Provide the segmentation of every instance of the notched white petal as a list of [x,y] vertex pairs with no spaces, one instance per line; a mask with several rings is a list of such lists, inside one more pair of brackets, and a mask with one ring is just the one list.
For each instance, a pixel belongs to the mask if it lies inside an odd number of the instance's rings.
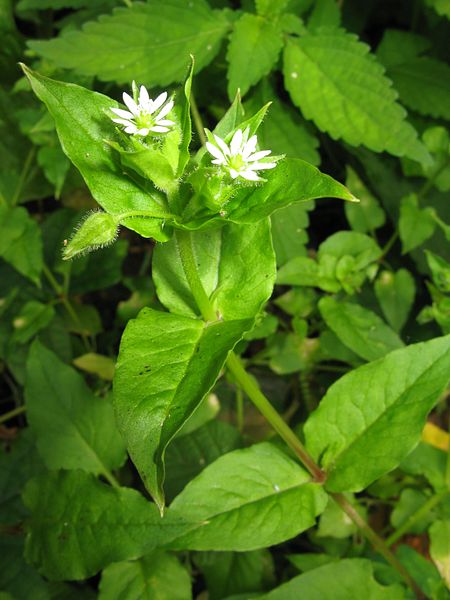
[[138,116],[140,113],[140,111],[138,106],[134,100],[128,93],[124,92],[123,95],[123,100],[125,104],[133,114],[134,116]]
[[[156,111],[159,108],[163,105],[166,100],[168,95],[167,92],[162,92],[156,99],[152,101],[152,112]],[[173,106],[173,102],[172,101],[172,105],[169,110],[171,110],[172,106]]]

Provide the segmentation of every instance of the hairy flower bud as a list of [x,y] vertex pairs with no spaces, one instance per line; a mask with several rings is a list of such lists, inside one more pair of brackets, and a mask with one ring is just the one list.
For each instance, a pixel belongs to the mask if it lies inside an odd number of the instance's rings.
[[110,244],[116,239],[118,230],[118,224],[113,216],[107,213],[99,211],[90,214],[81,224],[63,251],[63,260],[71,259],[78,255],[103,247]]

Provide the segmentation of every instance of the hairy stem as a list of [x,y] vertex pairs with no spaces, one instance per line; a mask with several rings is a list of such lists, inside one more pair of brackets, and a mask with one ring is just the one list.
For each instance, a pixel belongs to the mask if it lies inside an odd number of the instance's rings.
[[16,408],[9,411],[5,413],[0,416],[0,424],[2,424],[15,417],[26,412],[26,407],[24,406],[20,406]]
[[193,119],[201,144],[204,146],[207,140],[205,135],[204,130],[202,119],[193,93],[191,91],[190,100],[190,104],[191,112]]
[[[236,382],[280,436],[295,453],[317,482],[324,483],[326,479],[326,474],[309,454],[292,429],[287,425],[262,392],[256,380],[245,371],[241,359],[232,351],[228,358],[226,365],[234,377]],[[195,300],[203,318],[207,321],[212,321],[217,319],[214,309],[209,300],[199,276],[190,232],[176,231],[176,237],[183,269]],[[408,573],[380,536],[368,525],[343,494],[332,494],[333,498],[374,547],[386,560],[390,565],[398,571],[410,588],[414,591],[418,598],[422,596],[420,591]]]

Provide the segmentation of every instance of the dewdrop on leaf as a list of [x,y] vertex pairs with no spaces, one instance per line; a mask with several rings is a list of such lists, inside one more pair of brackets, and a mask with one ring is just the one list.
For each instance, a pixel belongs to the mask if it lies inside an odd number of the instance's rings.
[[92,251],[111,244],[116,239],[118,230],[118,223],[114,217],[105,212],[98,211],[88,215],[88,216],[80,226],[71,239],[63,249],[63,260],[69,260],[81,254]]

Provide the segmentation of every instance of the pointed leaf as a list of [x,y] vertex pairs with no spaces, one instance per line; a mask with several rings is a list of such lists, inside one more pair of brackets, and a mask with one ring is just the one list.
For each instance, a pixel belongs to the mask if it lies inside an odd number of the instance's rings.
[[268,75],[276,63],[283,44],[282,32],[274,21],[254,14],[244,13],[242,17],[235,23],[228,48],[227,59],[229,63],[228,74],[228,96],[233,99],[239,88],[243,97],[247,91],[263,77]]
[[182,549],[211,550],[221,551],[225,550],[246,551],[269,546],[289,539],[313,525],[316,517],[325,508],[327,497],[321,486],[311,482],[310,475],[299,465],[272,444],[262,443],[243,450],[237,450],[223,456],[209,466],[195,479],[191,481],[171,505],[172,517],[176,515],[193,524],[193,529],[171,543],[171,547]]
[[391,353],[385,357],[348,373],[331,386],[317,409],[309,418],[305,426],[305,435],[308,449],[328,472],[326,487],[332,491],[360,491],[381,476],[396,467],[418,442],[428,413],[447,384],[450,372],[450,335],[410,346]]
[[[228,225],[221,228],[197,233],[192,238],[197,267],[204,289],[223,318],[229,320],[255,317],[272,293],[275,277],[275,260],[271,239],[269,223],[266,219],[251,225]],[[172,312],[189,316],[195,316],[199,314],[182,266],[176,235],[168,244],[156,246],[154,251],[152,273],[160,301]]]
[[114,382],[114,398],[118,425],[127,443],[129,452],[147,488],[162,509],[164,502],[163,486],[164,474],[164,454],[166,447],[183,424],[191,415],[215,382],[228,354],[243,335],[252,325],[252,319],[205,324],[203,321],[144,308],[136,319],[129,322],[122,338]]
[[[116,215],[139,209],[160,213],[165,210],[160,204],[155,192],[147,191],[125,175],[112,147],[107,144],[104,140],[115,140],[117,136],[116,126],[107,112],[113,107],[119,107],[114,100],[76,85],[57,81],[44,77],[24,67],[25,72],[36,94],[46,105],[55,122],[61,144],[66,155],[80,171],[95,199],[109,214]],[[162,230],[162,219],[131,218],[123,221],[124,225],[146,237],[153,237],[160,241],[166,241],[167,235]]]
[[79,471],[59,471],[44,475],[30,481],[24,493],[25,504],[31,511],[26,549],[26,559],[36,565],[46,577],[53,580],[74,579],[83,579],[91,576],[110,563],[139,557],[171,539],[180,531],[178,526],[162,520],[155,504],[151,503],[135,490],[126,488],[114,488],[100,482],[92,475]]
[[405,269],[400,269],[395,273],[388,271],[383,271],[377,279],[374,286],[374,290],[379,303],[386,318],[391,327],[397,332],[401,331],[408,317],[414,301],[415,293],[415,282],[410,272]]
[[417,134],[411,125],[405,121],[406,111],[396,102],[397,94],[391,87],[391,83],[384,75],[384,69],[370,52],[368,46],[359,41],[353,34],[332,28],[319,30],[287,43],[284,60],[284,74],[286,86],[293,100],[307,119],[312,119],[321,130],[330,134],[333,139],[342,139],[355,147],[362,144],[377,152],[387,151],[396,156],[408,156],[414,159],[428,156],[427,152],[417,139]]
[[421,245],[432,236],[436,227],[436,223],[433,217],[432,208],[419,209],[418,200],[416,194],[411,194],[401,199],[399,226],[399,233],[402,244],[403,255]]
[[122,465],[126,457],[124,444],[116,427],[112,406],[106,398],[99,398],[89,389],[84,380],[75,370],[61,362],[53,352],[49,351],[36,340],[31,347],[27,364],[27,373],[25,391],[28,421],[36,436],[38,449],[48,468],[53,469],[80,469],[98,474],[103,474]]
[[228,21],[222,12],[212,10],[205,0],[165,0],[163,4],[158,0],[149,0],[145,3],[135,3],[131,6],[116,8],[111,15],[103,15],[99,20],[86,23],[82,29],[67,31],[57,38],[47,41],[30,41],[28,46],[39,55],[52,61],[60,67],[72,69],[83,75],[93,75],[103,81],[113,81],[123,84],[135,80],[148,86],[164,85],[183,80],[190,53],[195,56],[197,71],[209,64],[219,50],[221,41],[228,29]]
[[176,557],[162,552],[155,551],[135,561],[130,561],[110,564],[103,572],[100,583],[98,600],[191,600],[192,596],[190,576],[186,569],[182,566]]

